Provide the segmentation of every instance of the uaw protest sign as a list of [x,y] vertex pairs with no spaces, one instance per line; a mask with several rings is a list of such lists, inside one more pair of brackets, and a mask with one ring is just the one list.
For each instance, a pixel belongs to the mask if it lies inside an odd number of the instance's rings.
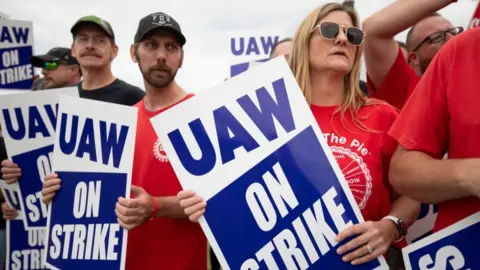
[[478,245],[480,242],[480,212],[476,213],[419,241],[404,248],[402,251],[406,268],[408,270],[471,270],[480,269],[479,249]]
[[64,96],[60,100],[53,157],[53,169],[62,181],[61,187],[49,205],[46,242],[46,265],[52,269],[94,269],[113,270],[124,269],[127,237],[127,232],[118,224],[115,212],[115,206],[119,197],[129,198],[132,172],[137,118],[137,108],[91,100]]
[[49,90],[28,92],[24,93],[4,95],[0,97],[0,124],[2,127],[8,157],[22,169],[22,175],[18,182],[20,207],[24,217],[25,227],[27,230],[34,229],[42,229],[46,227],[47,207],[41,201],[41,190],[45,176],[51,172],[51,166],[56,123],[57,109],[59,97],[63,95],[78,96],[78,91],[77,87],[64,88]]
[[200,93],[151,119],[156,132],[184,189],[193,190],[207,201],[207,210],[199,222],[224,269],[326,269],[388,269],[383,256],[359,267],[344,262],[335,250],[341,243],[335,242],[335,235],[349,226],[363,221],[360,211],[350,190],[284,58],[279,57],[251,69],[207,91]]
[[34,68],[30,63],[30,59],[33,53],[33,26],[31,21],[23,21],[4,19],[0,19],[0,91],[6,88],[15,89],[31,89],[34,77]]
[[[46,269],[44,262],[44,229],[30,230],[26,230],[24,225],[22,213],[20,211],[15,219],[6,221],[6,256],[5,269],[10,270],[31,269],[29,270],[40,269]],[[0,185],[2,193],[8,206],[12,208],[20,209],[17,184],[7,184],[2,180],[0,180]]]

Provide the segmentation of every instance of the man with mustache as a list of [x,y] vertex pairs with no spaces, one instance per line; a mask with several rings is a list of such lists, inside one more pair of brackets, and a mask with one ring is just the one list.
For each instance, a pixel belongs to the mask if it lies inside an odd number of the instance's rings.
[[40,55],[32,56],[30,60],[31,64],[35,67],[42,68],[43,80],[43,89],[60,88],[78,84],[81,79],[81,74],[80,67],[76,59],[71,55],[71,48],[56,47],[49,50],[45,55]]
[[[62,67],[63,63],[74,63],[74,58],[79,64],[84,81],[78,82],[79,96],[83,98],[131,106],[139,102],[144,97],[145,92],[139,88],[129,84],[113,76],[111,68],[112,62],[117,55],[118,47],[115,42],[115,38],[113,30],[110,24],[106,21],[96,16],[86,16],[81,18],[75,23],[71,29],[73,37],[73,42],[71,51],[72,55],[67,57],[67,48],[55,48],[49,51],[47,55],[34,57],[31,60],[37,65],[59,65],[56,69],[45,74],[49,88],[69,86],[67,84],[59,85],[66,80],[60,80],[60,75],[56,72],[63,72],[68,73],[69,67]],[[1,164],[1,171],[3,179],[8,183],[14,183],[21,177],[21,168],[16,164],[11,161],[6,159]],[[7,203],[3,203],[2,206],[3,213],[10,213],[6,218],[14,218],[17,214],[16,210],[8,207]]]
[[[367,72],[367,79],[369,95],[386,101],[401,110],[415,88],[418,82],[432,60],[443,45],[454,36],[463,31],[462,27],[455,27],[446,19],[436,12],[457,0],[434,0],[428,1],[406,0],[398,0],[381,10],[375,13],[363,22],[363,28],[367,37],[364,46],[364,55]],[[406,62],[401,48],[394,39],[395,36],[410,27],[406,42],[408,54]]]
[[[184,53],[183,48],[186,41],[179,24],[170,16],[164,13],[153,13],[141,19],[133,44],[130,49],[132,60],[137,63],[143,76],[146,96],[134,106],[138,107],[137,133],[135,147],[132,181],[132,199],[119,198],[115,210],[120,225],[129,231],[126,264],[126,270],[184,269],[207,270],[207,241],[199,225],[188,220],[179,204],[176,194],[181,190],[181,186],[150,122],[150,118],[193,96],[179,86],[175,81],[175,77],[183,62]],[[60,188],[61,181],[55,173],[46,177],[42,192],[42,201],[47,204]]]
[[117,78],[112,74],[111,65],[118,52],[118,47],[115,42],[115,36],[110,23],[94,15],[81,17],[71,28],[71,32],[73,36],[72,55],[76,58],[80,65],[83,76],[83,80],[79,85],[80,96],[85,98],[125,105],[133,105],[143,98],[144,91]]

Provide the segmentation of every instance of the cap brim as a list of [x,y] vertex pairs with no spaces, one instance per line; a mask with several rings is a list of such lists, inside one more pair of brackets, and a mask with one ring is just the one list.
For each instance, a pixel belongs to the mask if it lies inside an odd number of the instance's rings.
[[77,31],[78,33],[78,28],[82,26],[83,25],[92,25],[97,27],[103,31],[106,35],[114,39],[114,36],[113,36],[101,25],[95,22],[91,21],[81,21],[77,22],[72,26],[71,31],[70,31],[72,35],[76,35]]
[[30,59],[30,63],[35,67],[43,67],[45,62],[48,61],[55,61],[60,59],[53,57],[49,55],[38,55],[36,56],[32,56]]
[[171,34],[176,38],[181,46],[182,46],[186,43],[186,39],[184,35],[182,33],[175,29],[169,26],[155,26],[150,29],[135,42],[137,42],[141,41],[153,31],[156,30],[162,30]]

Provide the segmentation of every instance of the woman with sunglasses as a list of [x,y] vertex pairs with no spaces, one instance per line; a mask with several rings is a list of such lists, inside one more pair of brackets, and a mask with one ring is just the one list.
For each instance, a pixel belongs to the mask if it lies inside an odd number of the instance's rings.
[[[338,243],[354,235],[352,240],[338,247],[337,251],[346,263],[359,264],[365,263],[385,253],[396,242],[402,240],[408,226],[416,219],[420,204],[406,197],[398,196],[391,188],[388,182],[388,172],[390,159],[396,148],[396,142],[387,136],[387,132],[397,116],[397,111],[385,102],[367,98],[359,88],[359,81],[361,50],[364,34],[358,27],[359,23],[358,17],[352,7],[340,4],[332,3],[316,9],[310,13],[300,25],[293,40],[293,50],[289,59],[291,68],[319,125],[329,144],[360,208],[366,222],[352,226],[337,235]],[[196,221],[205,211],[206,203],[189,191],[181,191],[178,196],[181,205],[192,221]],[[391,263],[391,269],[398,268]]]
[[314,115],[346,179],[366,222],[351,227],[338,234],[337,240],[341,241],[356,235],[352,240],[339,247],[336,252],[342,256],[344,261],[359,264],[367,262],[387,252],[387,259],[391,269],[396,269],[404,263],[400,259],[401,253],[390,248],[395,245],[405,245],[401,241],[406,233],[406,228],[414,222],[418,213],[420,204],[406,197],[398,195],[391,187],[388,180],[390,160],[398,144],[386,134],[398,115],[395,108],[385,102],[366,97],[358,87],[361,65],[362,45],[365,35],[359,28],[359,18],[353,8],[342,4],[330,3],[311,12],[300,25],[295,36],[290,62],[291,69],[311,108]]

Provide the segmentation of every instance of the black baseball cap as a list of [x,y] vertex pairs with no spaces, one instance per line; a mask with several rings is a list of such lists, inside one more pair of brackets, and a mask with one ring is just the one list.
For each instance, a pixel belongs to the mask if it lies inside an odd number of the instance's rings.
[[114,32],[109,22],[97,16],[93,15],[89,15],[81,18],[77,20],[75,24],[73,25],[71,29],[71,33],[75,36],[77,32],[80,25],[87,24],[94,24],[98,26],[109,36],[114,40],[115,38]]
[[179,42],[182,47],[186,43],[186,39],[181,30],[179,23],[175,20],[169,15],[161,12],[156,12],[158,13],[153,13],[148,15],[140,20],[137,31],[134,38],[134,42],[137,43],[141,41],[147,34],[153,30],[158,29],[162,29],[169,32],[175,36]]
[[73,57],[69,48],[61,47],[55,47],[48,51],[46,54],[42,55],[37,55],[33,56],[30,58],[30,62],[33,66],[38,67],[44,67],[45,62],[54,62],[61,61],[65,62],[69,65],[78,65],[77,59]]

